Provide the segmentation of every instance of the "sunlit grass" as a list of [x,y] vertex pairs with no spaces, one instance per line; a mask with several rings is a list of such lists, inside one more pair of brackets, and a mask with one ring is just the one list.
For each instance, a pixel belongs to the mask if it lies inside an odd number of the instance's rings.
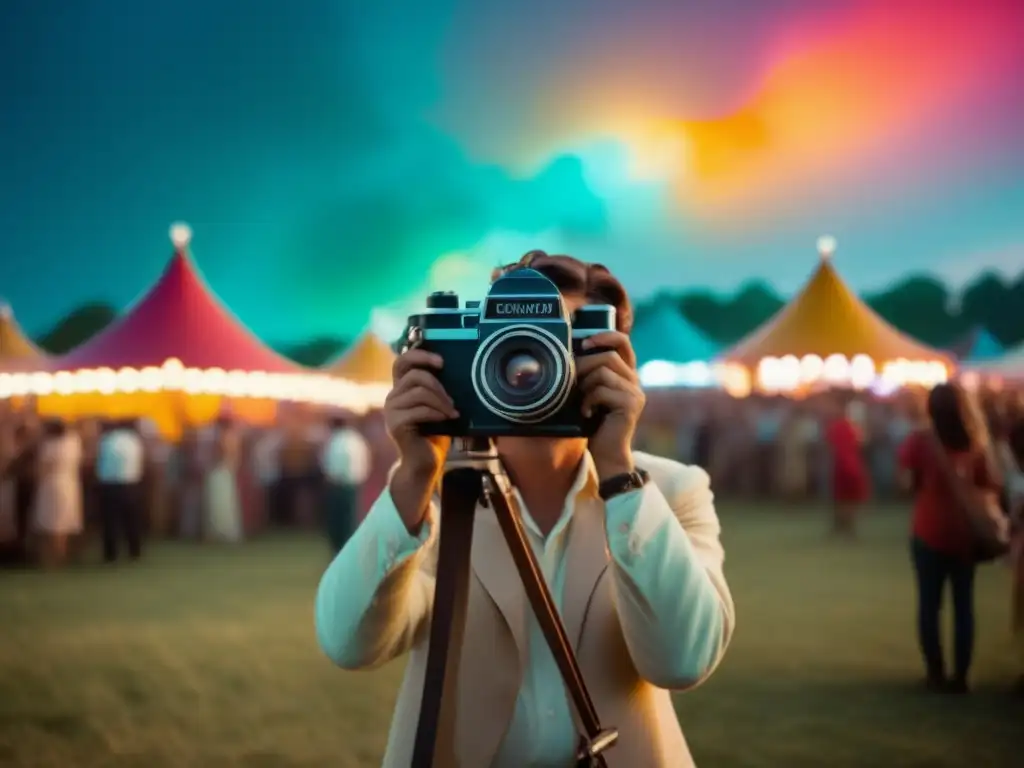
[[[312,597],[325,557],[323,545],[313,538],[285,537],[258,541],[236,550],[168,544],[155,547],[138,567],[84,567],[59,573],[0,572],[0,765],[15,768],[98,768],[360,766],[379,766],[402,663],[371,673],[345,673],[333,668],[318,652],[312,631]],[[1005,693],[1013,671],[1008,646],[1008,575],[1002,567],[986,566],[978,582],[979,640],[975,694],[966,698],[926,696],[915,688],[920,665],[913,639],[913,604],[903,516],[892,512],[870,519],[859,544],[825,542],[821,517],[809,512],[726,509],[723,513],[729,556],[727,570],[737,603],[738,631],[723,667],[705,687],[679,698],[679,713],[698,764],[707,768],[756,767],[1010,766],[1019,763],[1024,704]]]

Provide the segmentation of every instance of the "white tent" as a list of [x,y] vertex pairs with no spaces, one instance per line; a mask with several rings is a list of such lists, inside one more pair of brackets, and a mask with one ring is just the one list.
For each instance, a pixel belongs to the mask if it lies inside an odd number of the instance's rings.
[[992,375],[1010,379],[1024,380],[1024,342],[1012,348],[999,358],[993,360],[965,366],[966,370],[973,371],[985,375]]

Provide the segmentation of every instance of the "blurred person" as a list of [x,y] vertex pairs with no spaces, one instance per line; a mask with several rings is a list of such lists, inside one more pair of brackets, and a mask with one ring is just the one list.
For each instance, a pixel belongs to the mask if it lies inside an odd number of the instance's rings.
[[304,508],[312,478],[316,465],[316,449],[310,440],[310,431],[304,419],[300,418],[300,414],[294,412],[287,415],[283,422],[278,450],[278,479],[274,486],[272,515],[276,524],[283,526],[293,526],[304,522]]
[[97,498],[97,479],[96,475],[98,446],[100,435],[100,425],[98,420],[93,418],[87,418],[79,421],[76,425],[82,447],[82,455],[80,471],[80,479],[82,491],[84,530],[84,538],[91,538],[100,528],[99,514]]
[[30,535],[32,515],[37,490],[38,474],[38,455],[41,439],[39,422],[32,414],[26,415],[20,413],[14,437],[14,458],[8,467],[8,475],[12,482],[15,531],[14,558],[19,562],[26,563],[30,561]]
[[809,484],[808,451],[808,431],[805,427],[805,411],[799,403],[790,409],[780,429],[779,440],[780,467],[779,488],[783,496],[791,500],[801,500],[806,498]]
[[757,401],[753,409],[754,429],[754,444],[752,448],[753,465],[751,469],[754,474],[754,493],[770,497],[777,491],[779,468],[779,437],[784,419],[783,407],[779,401],[773,398],[765,398]]
[[853,538],[856,534],[856,522],[860,509],[870,492],[870,484],[862,450],[863,431],[858,422],[859,410],[853,407],[855,402],[839,400],[839,406],[833,419],[826,430],[826,439],[831,449],[832,463],[833,533]]
[[145,446],[132,418],[109,421],[102,430],[97,451],[96,475],[97,479],[97,501],[99,508],[103,562],[110,563],[117,561],[119,554],[119,541],[124,538],[130,559],[136,560],[141,556],[144,507],[142,484],[145,468]]
[[[926,399],[929,426],[910,435],[900,450],[900,466],[910,474],[914,491],[911,550],[918,592],[917,630],[926,670],[926,685],[931,690],[967,693],[974,643],[974,581],[976,565],[973,555],[973,538],[969,519],[956,503],[952,477],[948,477],[946,459],[963,481],[984,492],[999,493],[999,477],[987,451],[989,438],[984,418],[970,400],[970,395],[958,384],[949,383],[936,386]],[[954,661],[952,678],[947,677],[940,630],[943,593],[948,581],[952,592],[954,636]]]
[[203,482],[204,539],[222,543],[237,543],[243,538],[241,505],[238,484],[238,469],[241,457],[241,445],[242,437],[239,429],[230,417],[220,417],[211,432],[211,462]]
[[16,546],[18,534],[15,507],[15,492],[14,483],[9,474],[9,470],[15,459],[17,446],[13,421],[9,417],[9,413],[6,409],[0,419],[0,547],[5,557],[9,554],[8,549]]
[[277,427],[261,430],[255,437],[250,458],[253,473],[259,484],[261,498],[260,505],[262,511],[261,520],[262,524],[276,521],[275,505],[278,500],[275,492],[280,476],[280,448],[282,440],[280,432]]
[[266,494],[263,480],[259,473],[256,452],[262,435],[257,430],[247,429],[241,441],[239,463],[237,472],[242,516],[242,525],[243,535],[247,536],[261,530],[265,524]]
[[81,442],[77,432],[58,420],[52,420],[45,424],[37,456],[37,486],[33,501],[32,516],[32,527],[38,538],[40,561],[45,568],[62,564],[66,558],[68,538],[81,533],[83,526],[82,493],[80,476]]
[[320,463],[324,480],[321,499],[321,517],[333,554],[338,554],[357,527],[359,494],[370,472],[370,449],[365,439],[352,427],[350,417],[336,416],[329,420],[329,433],[321,452]]
[[196,540],[202,537],[205,514],[203,503],[203,487],[207,464],[208,449],[200,430],[189,424],[185,429],[181,441],[175,454],[176,478],[178,489],[178,516],[179,534],[182,538]]
[[1010,427],[1007,437],[1007,447],[1013,464],[1008,464],[1004,475],[1007,492],[1008,507],[1013,527],[1013,541],[1010,560],[1013,574],[1012,605],[1012,627],[1014,647],[1017,657],[1019,673],[1015,688],[1018,693],[1024,694],[1024,418],[1014,417],[1015,421]]
[[[498,438],[497,450],[513,485],[516,505],[570,637],[576,638],[579,663],[602,717],[618,728],[619,741],[609,754],[610,765],[676,768],[693,765],[667,689],[690,689],[710,675],[724,653],[733,627],[733,604],[721,569],[724,556],[708,476],[702,469],[630,450],[644,400],[628,335],[632,314],[623,288],[604,268],[567,257],[531,253],[520,262],[547,275],[561,291],[571,312],[585,302],[614,304],[618,331],[597,334],[585,344],[610,350],[575,359],[585,410],[603,406],[609,412],[591,440],[524,437]],[[423,350],[411,350],[398,357],[383,416],[400,455],[388,485],[350,541],[324,573],[316,599],[317,636],[323,651],[345,669],[373,668],[411,650],[383,765],[405,768],[410,764],[426,660],[438,529],[435,497],[450,439],[420,436],[418,424],[455,417],[454,404],[433,374],[445,361]],[[467,766],[573,766],[579,739],[563,682],[533,614],[492,510],[478,505],[465,639],[459,661],[455,735],[458,763]]]
[[151,419],[139,419],[137,423],[138,433],[142,441],[144,452],[144,467],[141,488],[142,502],[145,508],[143,517],[145,533],[158,536],[164,536],[170,531],[172,514],[168,501],[168,478],[170,455],[170,446],[160,433],[158,426]]

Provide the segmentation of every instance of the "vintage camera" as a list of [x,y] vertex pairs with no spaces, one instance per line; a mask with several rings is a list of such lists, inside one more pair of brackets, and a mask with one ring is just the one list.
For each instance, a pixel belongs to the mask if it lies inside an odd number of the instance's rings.
[[584,419],[576,379],[575,357],[603,350],[582,350],[582,342],[589,336],[615,329],[615,307],[608,305],[589,305],[579,308],[571,318],[556,285],[536,270],[520,267],[495,280],[483,302],[471,301],[461,308],[458,296],[448,291],[430,294],[425,311],[409,317],[408,343],[443,357],[445,366],[436,374],[461,415],[459,419],[422,425],[422,434],[461,437],[542,436],[559,437],[589,437],[601,422],[600,412]]

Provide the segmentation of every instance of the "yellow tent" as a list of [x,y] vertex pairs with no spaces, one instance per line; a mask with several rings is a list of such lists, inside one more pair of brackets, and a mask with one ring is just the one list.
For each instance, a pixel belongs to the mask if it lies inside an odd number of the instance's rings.
[[353,345],[334,362],[327,365],[326,370],[330,375],[361,384],[391,385],[392,377],[392,368],[396,355],[390,346],[372,331],[367,331],[355,341]]
[[30,340],[24,333],[17,322],[10,307],[5,304],[0,304],[0,371],[7,372],[24,372],[48,370],[49,359],[47,355]]
[[[792,388],[797,377],[803,385],[824,378],[833,383],[844,383],[854,369],[858,381],[865,381],[876,373],[888,374],[903,383],[939,381],[953,369],[953,360],[949,355],[919,342],[890,325],[852,292],[835,270],[831,258],[834,242],[823,237],[819,244],[820,262],[808,282],[790,302],[773,317],[721,356],[730,368],[758,369],[760,379],[778,378],[777,363],[784,362],[793,372],[782,377],[791,383],[783,388]],[[798,360],[801,373],[795,374]]]
[[877,314],[851,291],[836,272],[828,257],[822,259],[807,284],[780,312],[724,354],[726,360],[755,366],[761,359],[769,357],[816,355],[824,358],[836,354],[851,358],[860,355],[867,355],[877,362],[899,359],[950,362],[948,355],[919,342],[896,329]]

